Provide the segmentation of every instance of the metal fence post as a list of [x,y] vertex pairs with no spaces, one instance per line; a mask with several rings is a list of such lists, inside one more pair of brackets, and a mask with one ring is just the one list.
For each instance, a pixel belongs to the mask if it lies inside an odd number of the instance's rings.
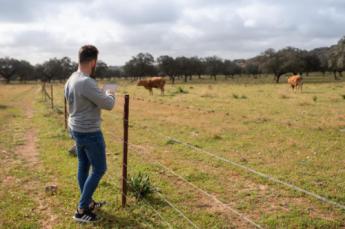
[[125,95],[124,112],[123,126],[124,128],[123,148],[123,158],[122,177],[122,207],[124,208],[126,205],[127,185],[127,163],[128,143],[128,127],[129,107],[129,95]]
[[54,108],[53,95],[53,84],[51,84],[51,106],[53,110]]

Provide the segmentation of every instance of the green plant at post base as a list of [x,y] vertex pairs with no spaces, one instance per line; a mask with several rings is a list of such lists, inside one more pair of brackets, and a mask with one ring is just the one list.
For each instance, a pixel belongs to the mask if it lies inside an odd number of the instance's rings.
[[137,175],[133,176],[132,176],[127,180],[128,190],[134,195],[137,200],[141,200],[145,198],[149,195],[152,194],[158,190],[152,186],[150,179],[148,175],[141,172],[140,171]]

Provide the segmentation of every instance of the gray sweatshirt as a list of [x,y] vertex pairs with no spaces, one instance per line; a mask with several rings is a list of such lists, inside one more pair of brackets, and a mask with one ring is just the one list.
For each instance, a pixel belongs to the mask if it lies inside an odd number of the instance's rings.
[[88,76],[81,72],[77,71],[72,74],[67,81],[65,87],[64,94],[68,104],[69,110],[68,127],[73,131],[85,133],[95,132],[100,130],[101,117],[101,109],[111,110],[114,107],[115,99],[112,95],[108,95],[104,92],[98,88],[96,81],[92,78]]

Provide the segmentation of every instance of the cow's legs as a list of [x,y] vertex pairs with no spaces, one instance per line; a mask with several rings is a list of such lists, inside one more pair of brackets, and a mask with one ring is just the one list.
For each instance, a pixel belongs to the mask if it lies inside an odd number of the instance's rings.
[[291,88],[294,93],[294,85],[291,85]]
[[161,91],[161,95],[164,95],[164,88],[162,86]]
[[149,90],[150,91],[150,95],[153,95],[153,91],[151,87]]

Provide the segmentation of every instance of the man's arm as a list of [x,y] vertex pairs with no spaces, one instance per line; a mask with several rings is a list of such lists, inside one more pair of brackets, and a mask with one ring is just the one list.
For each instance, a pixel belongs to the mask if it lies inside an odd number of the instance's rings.
[[95,104],[100,108],[103,109],[110,110],[114,107],[115,99],[114,95],[112,95],[108,93],[107,94],[100,90],[95,82],[94,83],[92,79],[86,79],[83,85],[82,95],[91,101]]

